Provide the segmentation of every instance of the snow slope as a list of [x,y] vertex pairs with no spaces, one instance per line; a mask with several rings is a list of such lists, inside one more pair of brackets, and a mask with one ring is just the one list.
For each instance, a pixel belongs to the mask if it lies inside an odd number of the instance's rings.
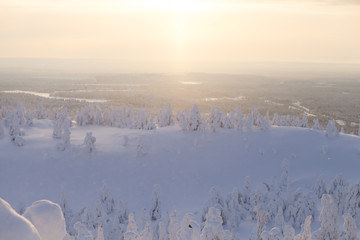
[[[151,193],[154,185],[159,183],[163,211],[177,208],[181,216],[190,211],[200,216],[202,208],[209,197],[209,189],[215,185],[225,196],[235,187],[242,187],[246,176],[250,177],[253,188],[263,188],[262,181],[271,182],[272,177],[280,175],[282,160],[288,160],[293,189],[310,186],[316,182],[321,174],[327,182],[341,173],[347,180],[360,181],[360,140],[358,136],[342,135],[333,139],[327,138],[323,132],[300,128],[282,127],[273,127],[266,131],[242,131],[219,129],[215,132],[208,131],[198,132],[184,132],[176,125],[149,131],[95,126],[71,127],[71,148],[65,151],[58,151],[56,145],[60,141],[52,138],[52,122],[48,120],[34,120],[34,127],[25,127],[25,146],[18,147],[5,136],[0,141],[0,196],[10,203],[17,211],[40,199],[46,199],[59,203],[62,186],[71,207],[76,211],[85,206],[94,206],[101,188],[105,183],[113,196],[126,202],[129,210],[140,215],[143,208],[151,208]],[[95,152],[89,154],[83,144],[86,133],[91,131],[96,138]],[[139,156],[137,148],[140,138],[143,145],[144,156]],[[124,135],[129,139],[126,145],[124,142]]]

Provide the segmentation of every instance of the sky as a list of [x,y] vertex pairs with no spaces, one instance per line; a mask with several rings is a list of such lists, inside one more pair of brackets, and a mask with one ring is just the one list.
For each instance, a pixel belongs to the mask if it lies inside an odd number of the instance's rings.
[[115,59],[124,62],[137,62],[143,64],[151,62],[172,62],[174,69],[185,70],[194,62],[209,63],[258,62],[266,61],[291,62],[360,63],[360,0],[247,0],[213,0],[209,1],[191,0],[0,0],[0,58],[40,58]]

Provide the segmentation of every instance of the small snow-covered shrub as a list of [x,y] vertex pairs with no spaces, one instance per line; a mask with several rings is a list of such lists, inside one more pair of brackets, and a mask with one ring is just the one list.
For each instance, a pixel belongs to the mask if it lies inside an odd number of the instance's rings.
[[95,149],[95,145],[96,139],[92,134],[92,132],[88,132],[87,131],[86,136],[84,140],[84,143],[88,152],[93,152]]

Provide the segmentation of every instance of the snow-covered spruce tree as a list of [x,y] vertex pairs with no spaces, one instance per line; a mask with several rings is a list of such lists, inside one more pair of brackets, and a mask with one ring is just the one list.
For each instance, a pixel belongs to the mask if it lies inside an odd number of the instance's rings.
[[256,211],[257,221],[257,222],[255,230],[250,238],[252,240],[262,240],[261,238],[261,234],[265,231],[266,227],[266,218],[267,212],[263,211],[258,207],[255,207],[254,210],[255,213]]
[[87,151],[91,153],[92,152],[95,150],[95,145],[96,139],[92,134],[92,132],[88,132],[87,131],[86,136],[84,140],[84,143],[87,150]]
[[230,235],[231,236],[230,232],[224,230],[222,225],[223,223],[220,210],[214,207],[210,207],[207,214],[206,215],[205,219],[206,219],[204,227],[201,232],[200,239],[201,240],[225,240],[230,239]]
[[281,231],[282,233],[283,231],[285,222],[284,221],[283,209],[282,207],[278,207],[278,212],[274,219],[274,223],[275,227],[279,228]]
[[227,211],[225,203],[220,193],[216,188],[217,187],[212,187],[210,190],[210,198],[207,202],[204,208],[202,216],[202,222],[205,222],[207,213],[208,213],[210,207],[214,207],[220,210],[220,214],[222,218],[223,224],[224,225],[226,225],[228,216],[227,215]]
[[240,107],[238,107],[235,111],[235,121],[234,125],[236,129],[241,130],[243,129],[244,122],[243,117],[244,119],[244,116],[242,112]]
[[323,131],[324,129],[323,128],[319,123],[318,119],[313,119],[313,125],[312,129],[318,131]]
[[8,110],[7,109],[5,117],[4,122],[5,127],[10,127],[10,125],[13,119],[15,114],[12,112],[14,111]]
[[61,142],[57,144],[57,149],[63,151],[69,148],[70,146],[70,139],[71,131],[70,133],[71,120],[67,118],[67,114],[64,116],[63,117],[62,121]]
[[47,118],[47,114],[43,105],[43,104],[42,100],[39,105],[38,111],[36,113],[36,117],[39,119],[45,119]]
[[308,125],[308,120],[306,112],[305,114],[304,112],[303,117],[300,122],[299,127],[306,128],[310,127]]
[[161,106],[160,109],[158,116],[158,126],[160,127],[164,127],[172,125],[174,122],[173,118],[173,114],[170,103],[165,111]]
[[161,221],[159,221],[158,226],[159,238],[157,239],[161,240],[165,240],[169,239],[169,237],[166,231],[166,229],[163,222]]
[[232,121],[231,122],[230,114],[223,113],[221,119],[221,127],[226,129],[230,129],[233,128]]
[[227,205],[227,210],[229,214],[228,219],[228,226],[232,228],[233,229],[238,229],[239,225],[240,225],[241,219],[243,219],[246,217],[242,215],[245,215],[242,209],[241,202],[241,196],[238,189],[236,188],[234,188],[226,205]]
[[334,120],[329,120],[326,128],[326,132],[325,135],[329,138],[336,138],[339,134]]
[[220,109],[214,106],[213,106],[211,110],[210,115],[207,122],[208,122],[209,126],[210,126],[211,130],[215,132],[216,130],[217,129],[221,127],[221,121],[223,113],[220,110]]
[[27,127],[28,126],[33,126],[33,117],[34,113],[29,110],[27,111],[26,111],[24,115]]
[[241,200],[243,209],[245,210],[245,215],[244,213],[243,219],[246,219],[246,215],[250,215],[250,212],[251,214],[253,208],[251,204],[251,187],[250,178],[248,175],[246,178],[245,176],[244,187],[243,185]]
[[124,240],[138,240],[138,228],[136,223],[134,214],[132,212],[129,216],[128,221],[128,223],[126,231],[124,235]]
[[306,218],[304,223],[302,227],[302,230],[300,234],[296,235],[294,240],[311,240],[312,235],[311,232],[311,221],[312,217],[311,215]]
[[196,222],[195,217],[192,213],[186,213],[182,220],[180,228],[177,234],[177,238],[179,239],[198,240],[200,236],[200,225]]
[[94,237],[91,231],[89,231],[85,225],[79,222],[76,222],[74,225],[74,226],[75,231],[76,229],[75,240],[94,240]]
[[192,131],[202,130],[203,126],[203,122],[200,115],[200,112],[197,105],[195,103],[192,109],[191,109],[188,121],[188,128],[191,132]]
[[95,231],[96,229],[95,230],[96,225],[95,221],[94,216],[90,210],[86,207],[85,207],[80,210],[80,212],[76,215],[78,216],[74,216],[74,218],[73,222],[77,222],[75,221],[78,220],[84,225],[85,225],[88,230]]
[[295,236],[295,232],[294,228],[289,225],[285,225],[284,227],[283,236],[283,240],[294,240]]
[[338,215],[332,196],[327,194],[324,194],[321,199],[322,208],[320,214],[319,218],[321,226],[320,227],[314,234],[314,239],[325,240],[338,240],[339,238],[339,228]]
[[139,239],[144,240],[152,240],[151,224],[151,222],[149,221],[147,221],[143,230],[140,234]]
[[64,188],[62,188],[60,205],[62,212],[63,213],[66,225],[66,231],[71,235],[75,235],[75,230],[73,226],[74,222],[73,221],[74,217],[73,213],[65,196],[64,192]]
[[15,114],[10,124],[9,131],[10,138],[15,144],[15,145],[19,146],[23,146],[25,144],[25,140],[20,136],[24,135],[23,131],[20,128],[20,120],[18,119],[18,115]]
[[26,121],[25,116],[24,118],[25,112],[25,110],[23,105],[20,101],[19,103],[18,101],[17,110],[15,113],[16,117],[17,115],[18,123],[20,126],[25,125]]
[[100,211],[104,210],[107,215],[111,214],[115,211],[116,207],[116,204],[114,199],[108,190],[106,185],[104,184],[101,190],[100,189],[100,194],[97,209],[98,213],[97,213],[98,215],[102,213]]
[[96,110],[95,123],[97,125],[103,125],[103,123],[104,121],[102,112],[99,106],[96,106]]
[[357,227],[355,221],[351,215],[345,214],[344,216],[343,214],[344,222],[344,228],[343,239],[346,240],[359,240],[359,238],[357,235]]
[[344,212],[349,215],[353,217],[355,219],[359,216],[358,213],[358,206],[360,206],[360,186],[359,182],[358,184],[351,183],[348,188],[347,193],[345,197]]
[[302,189],[298,189],[294,194],[293,198],[293,202],[290,204],[286,210],[286,216],[288,216],[289,220],[290,223],[296,228],[300,228],[307,216],[312,215],[310,216],[315,217],[316,205],[313,193],[304,192]]
[[104,235],[102,226],[99,226],[98,228],[96,240],[104,240]]
[[153,186],[152,195],[152,206],[150,209],[150,213],[151,221],[156,221],[161,219],[161,210],[160,193],[160,187],[159,185],[155,185]]
[[345,208],[344,210],[346,197],[347,196],[348,184],[343,178],[342,175],[337,175],[330,185],[329,192],[333,197],[334,202],[339,214],[341,215],[344,214]]
[[177,234],[180,228],[180,224],[179,223],[176,209],[174,209],[170,214],[169,226],[168,227],[169,236],[169,240],[177,240]]
[[280,117],[278,114],[279,113],[274,113],[274,115],[272,121],[272,125],[279,126],[281,126],[281,122]]
[[251,131],[252,129],[254,120],[253,115],[252,113],[251,113],[247,115],[244,126],[244,130],[247,131]]
[[320,176],[320,177],[316,185],[315,185],[313,190],[318,198],[318,199],[322,199],[321,198],[323,194],[327,194],[327,190],[326,186],[325,181],[324,181],[322,176]]

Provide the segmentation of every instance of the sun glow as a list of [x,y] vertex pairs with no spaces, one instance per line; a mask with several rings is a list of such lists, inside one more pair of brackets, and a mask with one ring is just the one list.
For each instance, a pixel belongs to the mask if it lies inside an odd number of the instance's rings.
[[141,1],[136,1],[131,4],[132,5],[138,7],[136,8],[141,8],[149,10],[157,11],[178,12],[186,12],[203,11],[215,9],[216,7],[214,3],[195,0],[161,0],[145,1],[139,0]]

